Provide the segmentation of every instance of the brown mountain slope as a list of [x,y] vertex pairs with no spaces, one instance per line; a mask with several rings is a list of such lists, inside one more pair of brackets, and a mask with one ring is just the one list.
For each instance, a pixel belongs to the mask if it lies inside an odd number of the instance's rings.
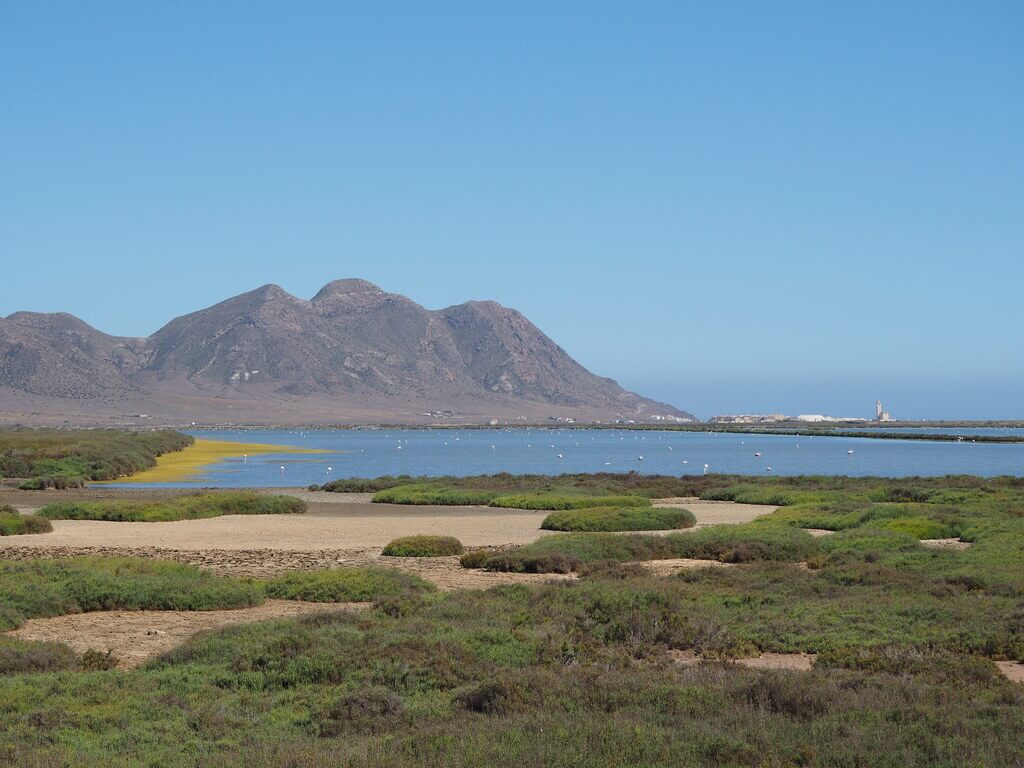
[[470,302],[434,312],[364,280],[331,281],[309,301],[292,296],[278,286],[268,285],[173,320],[146,340],[110,337],[69,315],[17,313],[0,321],[0,387],[45,397],[106,402],[135,399],[157,410],[174,400],[174,411],[230,409],[232,416],[262,414],[271,421],[278,412],[306,412],[320,420],[324,413],[404,414],[439,409],[478,414],[540,414],[553,407],[562,415],[579,408],[588,415],[643,417],[658,414],[687,418],[689,414],[623,390],[614,381],[592,375],[518,312],[492,302]]

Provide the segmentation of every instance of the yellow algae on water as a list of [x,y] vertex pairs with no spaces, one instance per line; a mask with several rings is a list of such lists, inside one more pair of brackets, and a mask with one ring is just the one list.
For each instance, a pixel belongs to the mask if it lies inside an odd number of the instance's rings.
[[310,449],[279,445],[202,439],[196,439],[194,443],[180,451],[171,452],[159,455],[155,466],[129,476],[112,481],[118,483],[145,483],[180,482],[192,479],[204,468],[227,458],[238,458],[251,455],[276,453],[285,454],[325,453],[320,449]]

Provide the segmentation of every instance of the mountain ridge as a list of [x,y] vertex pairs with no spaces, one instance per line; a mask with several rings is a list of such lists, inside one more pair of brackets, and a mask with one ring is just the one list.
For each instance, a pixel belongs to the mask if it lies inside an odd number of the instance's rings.
[[303,401],[316,405],[317,413],[334,410],[340,418],[362,411],[426,416],[436,410],[483,415],[534,415],[553,408],[560,417],[574,409],[593,417],[693,419],[692,414],[625,390],[613,380],[592,374],[518,311],[493,301],[470,301],[431,311],[404,295],[388,292],[366,280],[352,278],[330,281],[307,301],[270,283],[171,320],[147,338],[110,336],[67,313],[16,312],[0,320],[0,413],[5,412],[3,400],[10,392],[80,403],[70,409],[87,412],[89,403],[154,403],[179,399],[178,411],[192,400],[215,412],[240,408],[257,413],[261,402],[268,413],[302,411]]

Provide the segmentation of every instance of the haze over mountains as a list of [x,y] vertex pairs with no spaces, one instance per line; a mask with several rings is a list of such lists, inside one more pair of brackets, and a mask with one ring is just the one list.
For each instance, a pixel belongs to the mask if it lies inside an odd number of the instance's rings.
[[9,421],[25,416],[100,422],[143,413],[158,420],[240,423],[318,423],[426,421],[434,411],[449,411],[464,422],[496,418],[650,419],[655,416],[689,418],[691,414],[622,389],[616,382],[588,372],[520,313],[490,301],[474,301],[434,311],[360,279],[331,281],[309,301],[291,295],[276,285],[268,285],[173,320],[148,338],[112,337],[71,315],[18,312],[0,320],[0,415]]

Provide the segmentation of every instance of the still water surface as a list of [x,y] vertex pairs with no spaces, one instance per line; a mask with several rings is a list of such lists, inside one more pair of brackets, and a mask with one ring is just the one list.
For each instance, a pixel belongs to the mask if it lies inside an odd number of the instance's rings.
[[913,440],[790,436],[700,432],[527,429],[362,429],[301,431],[279,430],[215,430],[191,432],[195,437],[324,449],[326,454],[269,454],[241,459],[229,459],[209,467],[190,483],[158,484],[233,487],[305,486],[338,478],[390,475],[470,475],[501,472],[549,474],[607,471],[681,475],[708,472],[786,475],[815,474],[862,476],[1024,475],[1024,444],[996,444]]

